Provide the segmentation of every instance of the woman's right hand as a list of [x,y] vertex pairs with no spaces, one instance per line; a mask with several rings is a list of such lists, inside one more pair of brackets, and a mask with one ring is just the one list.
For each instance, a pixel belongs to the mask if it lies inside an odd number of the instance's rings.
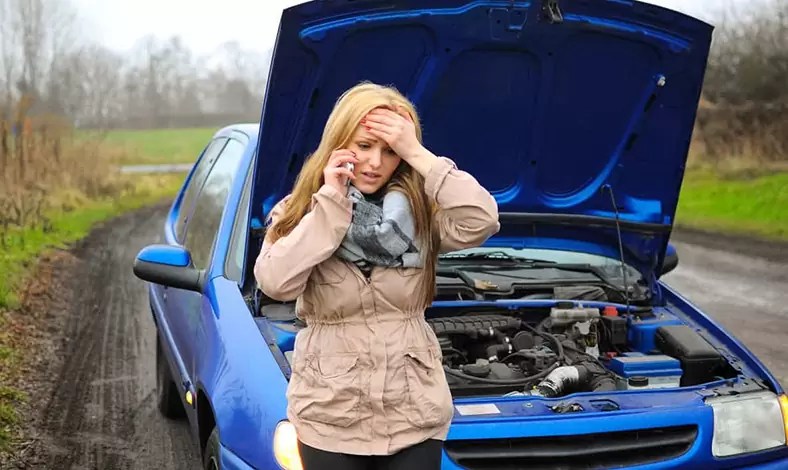
[[349,162],[355,165],[359,163],[353,151],[345,149],[339,149],[333,151],[323,172],[325,183],[335,188],[343,195],[347,195],[347,180],[355,180],[355,175],[347,168],[344,165]]

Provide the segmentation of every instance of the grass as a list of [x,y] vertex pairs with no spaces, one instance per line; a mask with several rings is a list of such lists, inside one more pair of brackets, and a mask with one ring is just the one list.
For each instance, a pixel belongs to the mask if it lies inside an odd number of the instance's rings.
[[24,398],[21,393],[13,388],[14,376],[18,369],[19,353],[13,348],[14,340],[7,332],[6,321],[2,313],[4,309],[13,309],[19,306],[17,291],[25,281],[39,256],[49,249],[63,247],[85,236],[94,225],[125,212],[151,204],[175,194],[182,183],[184,175],[180,174],[137,176],[133,189],[117,198],[101,200],[83,201],[81,205],[69,211],[62,211],[49,214],[50,222],[49,230],[45,231],[40,227],[28,228],[12,231],[6,238],[7,247],[0,257],[0,338],[0,451],[7,448],[18,418],[13,405]]
[[212,128],[188,128],[182,129],[128,130],[115,130],[108,133],[106,138],[109,143],[123,147],[126,155],[119,163],[124,164],[157,164],[180,163],[193,163],[218,129]]
[[766,239],[781,240],[788,240],[788,181],[788,172],[778,172],[750,175],[745,172],[724,175],[707,169],[693,169],[686,173],[676,217],[677,225],[705,230],[755,236]]
[[12,308],[17,307],[14,290],[27,269],[45,249],[62,247],[85,236],[94,224],[130,210],[145,206],[163,198],[175,194],[183,181],[184,175],[180,174],[140,176],[132,191],[114,199],[110,199],[84,202],[82,206],[67,212],[57,212],[50,215],[50,226],[48,232],[39,227],[11,231],[6,240],[6,249],[0,259],[0,271],[4,274],[0,279],[0,307]]

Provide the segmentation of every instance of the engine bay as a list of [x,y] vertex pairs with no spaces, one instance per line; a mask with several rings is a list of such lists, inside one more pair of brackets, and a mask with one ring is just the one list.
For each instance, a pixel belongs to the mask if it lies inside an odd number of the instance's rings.
[[521,312],[471,312],[461,315],[428,317],[427,322],[436,334],[442,351],[444,371],[454,396],[505,395],[537,395],[547,397],[558,397],[572,393],[691,386],[732,377],[736,375],[720,353],[697,332],[667,312],[655,313],[647,309],[634,313],[622,313],[613,305],[597,308],[577,306],[571,301],[537,313],[532,310]]
[[[551,398],[581,392],[597,392],[694,386],[736,377],[737,372],[719,351],[696,330],[664,308],[636,307],[627,308],[605,303],[598,307],[572,301],[547,302],[550,306],[517,308],[485,307],[431,307],[426,313],[426,322],[436,334],[441,351],[443,367],[453,396],[541,396]],[[269,322],[273,341],[289,364],[297,331],[306,326],[295,317],[293,304],[270,304],[263,307],[262,317]]]

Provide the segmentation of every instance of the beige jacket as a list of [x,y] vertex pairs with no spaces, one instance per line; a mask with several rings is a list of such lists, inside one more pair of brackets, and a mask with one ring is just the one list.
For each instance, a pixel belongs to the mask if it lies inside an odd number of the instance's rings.
[[[273,299],[284,301],[296,299],[297,315],[308,324],[296,337],[291,378],[287,391],[289,419],[295,427],[300,440],[315,448],[341,453],[387,455],[430,438],[445,440],[454,413],[452,399],[441,363],[441,352],[435,335],[424,319],[424,311],[418,307],[417,287],[424,282],[422,269],[374,267],[368,280],[357,267],[332,255],[339,246],[351,222],[351,201],[332,187],[325,185],[313,196],[312,209],[289,235],[272,244],[266,241],[256,262],[255,275],[263,292]],[[458,170],[450,159],[440,158],[427,175],[425,183],[426,193],[441,206],[435,220],[441,239],[441,252],[477,246],[499,230],[497,206],[492,196],[468,173]],[[272,222],[280,215],[286,197],[272,210]]]

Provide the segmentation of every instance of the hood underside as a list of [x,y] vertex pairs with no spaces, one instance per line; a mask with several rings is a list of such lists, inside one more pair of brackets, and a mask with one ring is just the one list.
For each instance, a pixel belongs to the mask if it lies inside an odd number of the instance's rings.
[[476,177],[497,198],[503,229],[493,242],[545,248],[579,240],[601,254],[618,253],[617,227],[622,231],[626,259],[641,270],[653,272],[659,269],[673,222],[710,44],[711,26],[693,18],[652,5],[624,0],[514,1],[401,0],[312,1],[283,11],[263,108],[254,201],[264,217],[273,205],[290,190],[305,158],[317,147],[325,122],[339,94],[363,80],[394,85],[415,103],[422,119],[425,144],[437,154],[448,156]]

